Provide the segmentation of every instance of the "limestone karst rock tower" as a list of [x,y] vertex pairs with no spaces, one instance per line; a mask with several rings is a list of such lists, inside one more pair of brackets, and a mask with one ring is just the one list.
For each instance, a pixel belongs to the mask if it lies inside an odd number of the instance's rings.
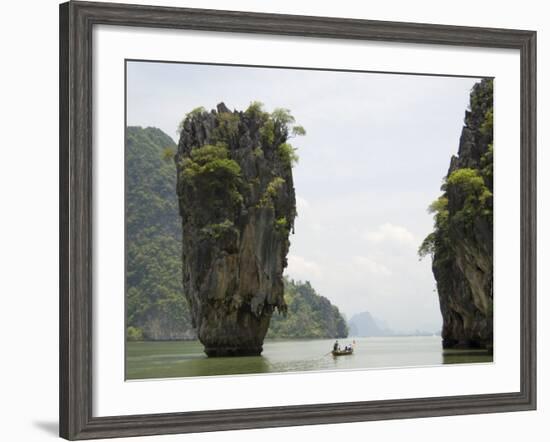
[[231,111],[221,102],[214,111],[207,112],[202,107],[189,113],[181,124],[178,148],[175,158],[177,169],[177,191],[183,230],[182,244],[183,288],[191,309],[194,326],[208,356],[257,355],[261,353],[264,338],[274,311],[287,311],[283,295],[283,271],[287,264],[286,258],[289,248],[289,235],[292,230],[296,213],[296,207],[291,164],[295,158],[294,148],[287,142],[290,136],[303,134],[303,128],[293,125],[294,120],[287,110],[279,109],[272,113],[264,112],[260,104],[254,102],[245,112]]

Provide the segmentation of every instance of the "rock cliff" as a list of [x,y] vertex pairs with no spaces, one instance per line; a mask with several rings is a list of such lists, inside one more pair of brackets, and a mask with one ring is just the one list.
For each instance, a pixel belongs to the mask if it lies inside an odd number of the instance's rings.
[[180,138],[175,159],[177,170],[177,192],[182,223],[182,252],[183,290],[190,306],[193,324],[208,356],[257,355],[262,352],[263,339],[268,329],[272,313],[276,310],[286,311],[282,273],[287,264],[286,258],[289,248],[289,235],[293,228],[296,210],[292,171],[292,162],[296,159],[294,149],[288,142],[289,137],[305,133],[300,126],[293,126],[294,120],[287,110],[279,109],[269,113],[263,111],[260,103],[253,103],[245,112],[231,111],[221,102],[214,111],[207,112],[201,107],[189,113],[180,125]]
[[420,248],[419,254],[432,254],[432,268],[436,281],[443,321],[442,337],[444,348],[492,348],[493,339],[493,82],[487,78],[474,86],[470,96],[470,109],[466,113],[457,156],[452,157],[446,178],[442,188],[444,194],[429,207],[434,214],[435,229],[424,241]]

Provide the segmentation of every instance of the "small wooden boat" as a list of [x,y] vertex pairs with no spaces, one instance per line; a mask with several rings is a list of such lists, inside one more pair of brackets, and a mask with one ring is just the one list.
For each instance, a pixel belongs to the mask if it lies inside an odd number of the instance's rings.
[[353,354],[353,348],[352,348],[348,350],[333,350],[332,353],[333,356],[340,356],[349,355]]

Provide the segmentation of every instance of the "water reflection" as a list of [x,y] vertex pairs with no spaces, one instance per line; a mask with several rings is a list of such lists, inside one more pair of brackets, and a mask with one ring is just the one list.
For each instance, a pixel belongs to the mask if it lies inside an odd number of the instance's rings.
[[[308,371],[429,366],[447,364],[492,362],[493,356],[482,350],[450,350],[442,351],[440,337],[386,337],[384,338],[355,338],[356,344],[354,354],[336,357],[330,353],[334,340],[271,340],[265,342],[263,356],[207,358],[200,342],[130,342],[127,346],[127,379],[139,379],[265,373],[301,372]],[[348,343],[341,339],[341,344],[352,343],[350,338]]]
[[493,354],[485,349],[468,349],[466,350],[455,349],[451,350],[444,350],[442,353],[442,363],[445,364],[472,363],[485,363],[493,361]]

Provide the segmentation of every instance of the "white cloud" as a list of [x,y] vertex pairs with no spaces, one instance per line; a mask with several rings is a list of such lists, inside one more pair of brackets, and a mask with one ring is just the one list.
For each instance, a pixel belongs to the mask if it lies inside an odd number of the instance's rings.
[[317,221],[309,201],[299,195],[296,195],[296,199],[297,213],[300,220],[304,220],[304,226],[309,230],[318,234],[323,232],[325,229],[322,224]]
[[323,273],[320,266],[316,262],[308,260],[302,256],[292,255],[288,255],[288,266],[285,272],[287,275],[294,279],[301,280],[311,280],[312,277],[317,278],[321,278]]
[[374,275],[389,276],[392,274],[391,270],[383,264],[377,262],[371,258],[363,256],[353,256],[353,262],[359,271],[365,271],[369,273]]
[[317,233],[321,233],[325,230],[323,226],[320,223],[316,222],[312,222],[309,226],[312,230],[313,232]]
[[309,209],[310,205],[308,201],[304,198],[298,195],[296,195],[296,203],[298,214],[299,214],[303,211],[305,211]]
[[394,225],[390,223],[384,223],[378,227],[378,229],[374,231],[367,231],[362,234],[362,238],[372,243],[377,244],[385,242],[389,242],[416,247],[418,242],[415,236],[403,226]]

